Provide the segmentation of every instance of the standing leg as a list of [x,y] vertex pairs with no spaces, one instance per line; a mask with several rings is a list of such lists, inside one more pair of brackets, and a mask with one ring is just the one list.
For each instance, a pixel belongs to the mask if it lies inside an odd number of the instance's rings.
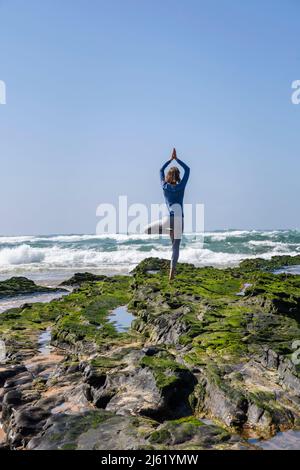
[[171,259],[170,270],[169,279],[171,280],[173,279],[175,275],[176,267],[179,257],[179,251],[181,239],[177,239],[173,238],[172,245],[172,255]]
[[176,267],[179,257],[179,252],[183,227],[183,219],[181,218],[177,218],[171,217],[171,230],[170,234],[172,245],[172,253],[170,267],[169,280],[172,280],[175,276]]

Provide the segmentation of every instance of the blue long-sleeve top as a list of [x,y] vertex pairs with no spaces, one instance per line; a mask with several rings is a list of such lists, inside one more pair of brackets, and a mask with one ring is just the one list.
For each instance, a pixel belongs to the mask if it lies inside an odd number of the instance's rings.
[[178,163],[183,167],[184,171],[184,175],[180,182],[175,185],[170,184],[165,181],[165,170],[166,168],[172,160],[168,160],[162,167],[160,170],[160,178],[164,194],[165,201],[170,215],[174,215],[174,210],[172,210],[172,205],[177,204],[181,206],[182,214],[183,216],[183,203],[184,193],[187,182],[189,178],[190,170],[189,166],[184,163],[184,162],[177,158],[176,161]]

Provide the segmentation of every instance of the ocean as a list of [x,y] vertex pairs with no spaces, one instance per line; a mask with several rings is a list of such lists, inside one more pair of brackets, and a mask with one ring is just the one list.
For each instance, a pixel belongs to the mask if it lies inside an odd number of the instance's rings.
[[[170,241],[168,237],[160,237],[156,235],[81,235],[72,234],[68,235],[30,236],[0,236],[0,280],[16,275],[26,276],[36,281],[50,285],[55,285],[77,271],[87,271],[106,274],[127,273],[146,257],[152,256],[170,259]],[[195,234],[185,235],[182,243],[179,261],[192,263],[198,266],[211,265],[219,268],[236,265],[243,259],[256,257],[269,258],[275,255],[295,255],[300,254],[300,230],[275,230],[271,231],[245,230],[227,230],[225,231],[211,231],[204,234],[203,239]]]

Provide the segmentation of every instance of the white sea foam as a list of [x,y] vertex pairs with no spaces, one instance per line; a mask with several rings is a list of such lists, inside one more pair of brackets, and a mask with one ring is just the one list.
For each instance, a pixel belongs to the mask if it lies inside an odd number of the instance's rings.
[[3,244],[15,244],[22,243],[34,240],[37,237],[31,236],[0,236],[0,245]]
[[[157,235],[148,235],[143,233],[139,234],[129,234],[109,233],[107,234],[75,234],[65,235],[29,236],[0,236],[0,244],[13,244],[29,242],[34,242],[45,241],[62,243],[87,241],[92,240],[97,240],[110,239],[118,241],[135,240],[146,240],[150,238],[157,238]],[[214,241],[222,241],[228,238],[238,238],[254,237],[257,235],[268,239],[291,232],[287,230],[259,231],[260,230],[228,230],[226,231],[210,231],[199,234],[198,236],[203,236]],[[197,235],[194,232],[193,236]]]
[[[138,263],[146,257],[150,256],[170,258],[170,249],[169,245],[157,247],[147,251],[141,251],[129,246],[126,246],[113,251],[97,251],[93,249],[76,249],[60,248],[56,246],[49,248],[33,248],[26,245],[22,245],[11,249],[7,248],[0,251],[0,270],[9,269],[22,265],[30,265],[34,268],[73,268],[108,266],[129,265],[133,265]],[[240,253],[231,253],[217,252],[207,249],[202,249],[195,247],[187,247],[181,249],[180,260],[182,261],[202,265],[210,264],[222,266],[236,264],[241,260],[250,257],[258,256]],[[266,258],[276,255],[282,254],[283,250],[276,249],[266,253],[260,254],[259,256]],[[284,251],[285,253],[292,254],[297,254],[297,252]]]
[[99,251],[92,249],[84,249],[62,248],[56,246],[49,248],[34,248],[27,245],[22,245],[14,248],[7,248],[0,250],[0,270],[9,268],[13,269],[17,265],[26,265],[30,264],[34,267],[51,268],[88,267],[96,267],[100,265],[132,264],[137,263],[147,256],[158,256],[165,251],[168,251],[168,247],[163,247],[159,250],[153,249],[147,252],[134,249],[126,246],[119,250],[111,251]]
[[37,248],[33,248],[25,244],[12,248],[5,248],[0,250],[0,267],[5,266],[25,264],[36,263],[41,263],[44,259],[45,254],[41,249]]
[[[3,243],[16,243],[17,241],[22,242],[22,241],[39,242],[62,243],[72,243],[89,241],[106,240],[114,240],[117,242],[121,242],[131,240],[138,240],[157,239],[159,235],[148,235],[143,233],[139,234],[128,234],[110,233],[105,234],[101,234],[73,235],[57,235],[47,236],[25,237],[23,241],[21,237],[3,237]],[[0,239],[0,245],[1,243],[1,237]],[[19,240],[13,240],[14,238]]]
[[272,248],[276,249],[275,248],[279,251],[283,251],[296,250],[299,248],[299,244],[295,243],[286,243],[278,241],[266,240],[249,240],[251,241],[247,242],[249,246],[254,248],[255,249],[257,247]]
[[203,236],[209,238],[214,241],[224,241],[228,238],[242,238],[253,237],[257,236],[269,238],[271,239],[278,236],[286,234],[291,232],[288,230],[275,230],[271,231],[251,230],[250,231],[244,230],[230,230],[226,231],[205,232]]
[[[66,271],[73,272],[79,269],[127,272],[145,258],[151,256],[170,259],[171,253],[170,241],[166,235],[163,239],[156,235],[134,234],[130,235],[119,234],[103,235],[61,235],[30,237],[0,237],[0,274],[11,273],[41,272]],[[180,261],[192,263],[199,266],[210,265],[221,267],[235,265],[245,258],[262,257],[268,259],[272,256],[286,254],[295,255],[300,253],[300,233],[295,231],[274,231],[270,232],[235,230],[229,230],[222,232],[207,232],[204,237],[204,248],[201,242],[201,234],[187,234],[180,250]]]
[[204,235],[205,238],[209,237],[211,240],[218,241],[223,241],[227,239],[229,237],[239,237],[248,236],[255,233],[256,235],[257,231],[253,230],[254,231],[236,230],[231,230],[233,231],[215,232],[205,232]]

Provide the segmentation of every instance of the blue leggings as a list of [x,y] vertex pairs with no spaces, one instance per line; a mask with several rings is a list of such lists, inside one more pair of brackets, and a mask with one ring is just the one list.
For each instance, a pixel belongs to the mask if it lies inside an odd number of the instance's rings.
[[[176,267],[179,257],[179,252],[181,240],[181,238],[174,238],[174,232],[171,231],[170,238],[171,236],[172,245],[172,249],[171,264],[170,266],[173,271]],[[174,216],[171,215],[170,220],[170,224],[171,230],[173,229],[174,231]],[[182,226],[182,233],[183,231],[183,217],[181,222]]]
[[[145,227],[144,232],[148,234],[160,234],[164,233],[164,234],[168,233],[170,236],[172,244],[171,269],[175,269],[177,263],[179,258],[179,252],[181,240],[183,229],[183,217],[181,221],[177,219],[177,223],[182,224],[180,229],[180,225],[178,229],[178,225],[175,227],[174,215],[171,214],[170,216],[166,216],[163,220],[158,220],[152,223]],[[176,230],[177,232],[177,238],[174,237]],[[173,229],[177,228],[177,230]]]
[[171,265],[171,269],[175,269],[179,258],[179,251],[181,239],[172,239],[172,250]]

